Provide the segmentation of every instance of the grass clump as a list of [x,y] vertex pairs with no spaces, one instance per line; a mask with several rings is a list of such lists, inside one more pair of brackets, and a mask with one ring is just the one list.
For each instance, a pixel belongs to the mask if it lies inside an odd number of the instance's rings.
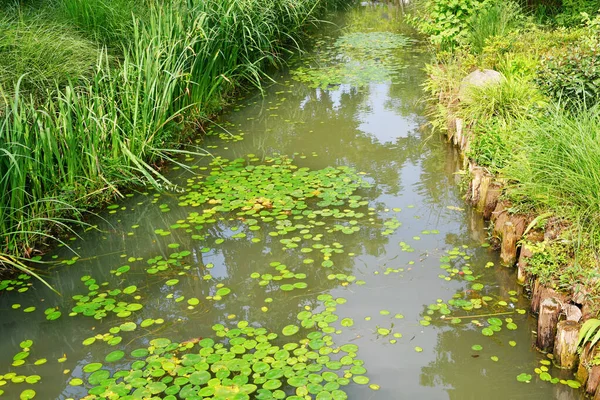
[[582,109],[575,113],[564,110],[557,104],[542,118],[523,120],[515,129],[515,136],[521,149],[504,172],[514,181],[509,190],[513,198],[531,201],[543,208],[554,211],[558,215],[566,216],[589,234],[595,244],[600,245],[600,168],[600,113],[597,107],[590,110]]
[[42,16],[24,15],[17,17],[3,14],[0,18],[0,29],[3,33],[0,39],[0,88],[6,96],[14,94],[14,85],[21,77],[20,90],[27,93],[42,94],[48,89],[57,86],[62,86],[71,80],[75,81],[92,73],[99,55],[99,50],[97,44],[79,36],[69,26],[48,22]]
[[496,1],[488,4],[472,16],[469,22],[466,37],[466,41],[471,47],[472,51],[476,54],[480,54],[490,38],[497,37],[502,37],[518,27],[523,23],[524,17],[521,11],[519,4],[513,1]]

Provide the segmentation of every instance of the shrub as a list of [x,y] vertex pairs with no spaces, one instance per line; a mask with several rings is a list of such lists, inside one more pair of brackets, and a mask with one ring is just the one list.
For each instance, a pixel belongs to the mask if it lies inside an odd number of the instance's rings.
[[582,13],[594,15],[600,10],[600,0],[562,0],[561,12],[555,17],[556,22],[565,26],[574,26],[582,22]]
[[462,42],[465,38],[469,29],[469,22],[472,16],[480,10],[488,0],[426,0],[423,4],[418,16],[411,18],[411,23],[422,33],[428,36],[431,43],[442,49],[452,49]]
[[475,135],[467,155],[471,159],[478,165],[486,168],[493,173],[497,173],[503,169],[511,159],[513,152],[512,144],[510,140],[510,128],[502,121],[493,120],[476,126],[474,131]]
[[587,42],[581,43],[552,55],[547,56],[542,59],[537,75],[536,81],[540,88],[551,97],[572,107],[578,104],[583,104],[588,107],[595,105],[598,101],[600,94],[600,42],[595,41],[591,43]]
[[509,76],[500,83],[470,88],[469,93],[469,100],[462,104],[462,109],[461,113],[468,119],[478,121],[484,120],[495,117],[506,120],[520,118],[525,116],[536,109],[545,104],[544,98],[540,92],[533,84],[528,81]]

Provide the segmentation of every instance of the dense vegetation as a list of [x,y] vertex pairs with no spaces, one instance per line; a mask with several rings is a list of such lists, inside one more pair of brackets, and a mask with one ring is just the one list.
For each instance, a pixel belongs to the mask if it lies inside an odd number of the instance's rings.
[[16,2],[0,8],[0,28],[3,33],[0,43],[0,154],[0,264],[23,267],[17,257],[32,254],[37,243],[51,232],[52,227],[66,227],[66,223],[78,219],[80,210],[92,207],[104,198],[115,195],[120,187],[135,183],[163,185],[168,183],[155,167],[156,163],[180,152],[197,151],[193,147],[176,150],[181,142],[221,107],[228,95],[243,85],[260,85],[266,67],[280,64],[289,48],[295,46],[303,27],[314,22],[323,9],[345,3],[337,0],[217,0],[213,1],[179,0],[168,1],[152,0],[53,0]]
[[[420,3],[419,18],[415,18],[415,26],[429,38],[436,51],[436,62],[428,66],[430,77],[426,89],[437,102],[434,126],[444,129],[449,115],[459,115],[472,130],[473,138],[468,155],[472,161],[507,181],[504,196],[511,201],[513,211],[544,215],[536,221],[541,227],[551,218],[564,228],[559,238],[534,247],[537,253],[530,267],[531,272],[560,287],[580,283],[591,287],[597,279],[596,259],[600,236],[600,193],[599,156],[600,108],[596,105],[600,90],[600,45],[598,33],[600,16],[595,16],[600,7],[597,1],[565,1],[557,3],[531,4],[493,0],[442,1]],[[501,83],[473,89],[466,98],[459,99],[459,89],[462,79],[475,69],[493,69],[504,75]]]

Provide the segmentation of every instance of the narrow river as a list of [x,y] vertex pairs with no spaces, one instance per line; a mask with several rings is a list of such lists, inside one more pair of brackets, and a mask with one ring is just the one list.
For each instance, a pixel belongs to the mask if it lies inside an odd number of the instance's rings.
[[[16,400],[25,389],[35,389],[37,399],[101,398],[234,399],[306,398],[329,399],[581,399],[580,392],[560,383],[543,382],[533,369],[546,370],[547,358],[531,347],[535,320],[527,314],[528,304],[510,269],[500,267],[495,251],[485,246],[486,230],[461,199],[455,150],[429,131],[422,101],[423,66],[430,56],[416,43],[408,43],[395,19],[399,11],[385,7],[353,10],[340,18],[346,29],[331,27],[317,36],[315,48],[303,56],[291,73],[279,74],[263,94],[253,93],[225,111],[200,144],[210,155],[185,157],[165,171],[177,190],[137,192],[102,211],[91,229],[67,242],[78,255],[63,247],[47,257],[55,263],[48,278],[61,297],[36,283],[25,292],[7,291],[0,297],[2,316],[0,351],[3,397]],[[190,356],[169,342],[188,342]],[[551,367],[551,377],[571,379]],[[521,373],[532,375],[528,383],[516,380]]]

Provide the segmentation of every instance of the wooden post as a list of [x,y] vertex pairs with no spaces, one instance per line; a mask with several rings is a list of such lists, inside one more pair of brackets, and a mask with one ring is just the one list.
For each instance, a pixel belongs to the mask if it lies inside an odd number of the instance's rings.
[[546,299],[541,303],[538,321],[537,347],[544,352],[549,351],[553,348],[556,331],[556,327],[560,313],[561,307],[559,302],[556,298],[552,297]]
[[485,204],[482,212],[485,219],[488,220],[490,219],[495,208],[498,202],[498,198],[499,198],[502,190],[500,184],[493,182],[488,191],[485,200]]
[[472,205],[476,205],[479,200],[480,196],[480,190],[481,180],[483,175],[483,171],[479,168],[474,168],[472,172],[473,178],[471,182],[470,189],[470,198],[468,199]]
[[553,297],[559,300],[560,303],[567,304],[570,300],[570,296],[563,293],[560,293],[551,288],[549,288],[540,283],[539,280],[535,280],[533,286],[531,304],[531,310],[533,313],[540,314],[540,307],[543,301],[548,298]]
[[577,323],[581,320],[582,316],[582,313],[579,307],[575,305],[569,304],[564,306],[563,311],[568,321],[572,321]]
[[516,233],[516,227],[511,221],[507,221],[504,225],[504,228],[502,232],[501,252],[500,256],[501,260],[505,265],[511,266],[516,262],[517,249],[516,245],[519,238]]
[[463,132],[463,120],[460,118],[456,118],[454,122],[455,126],[454,143],[454,144],[459,146],[460,148],[460,144],[462,140]]
[[588,366],[593,357],[593,352],[590,346],[590,343],[587,343],[583,348],[580,356],[579,363],[577,370],[575,374],[575,378],[584,385],[586,384],[589,374]]
[[477,211],[482,212],[484,211],[488,192],[488,190],[492,180],[491,176],[484,174],[481,179],[479,191],[479,197],[476,206]]
[[586,386],[586,392],[589,394],[595,394],[596,391],[600,382],[600,366],[597,365],[592,367],[589,371],[589,374]]
[[578,338],[580,327],[579,323],[572,321],[567,320],[558,322],[554,351],[554,358],[556,363],[560,368],[567,369],[571,369],[575,367],[578,358],[577,353]]
[[527,279],[528,275],[525,269],[527,266],[529,258],[532,258],[533,252],[526,242],[521,248],[519,259],[517,263],[518,271],[517,275],[517,279],[520,284],[524,284]]

